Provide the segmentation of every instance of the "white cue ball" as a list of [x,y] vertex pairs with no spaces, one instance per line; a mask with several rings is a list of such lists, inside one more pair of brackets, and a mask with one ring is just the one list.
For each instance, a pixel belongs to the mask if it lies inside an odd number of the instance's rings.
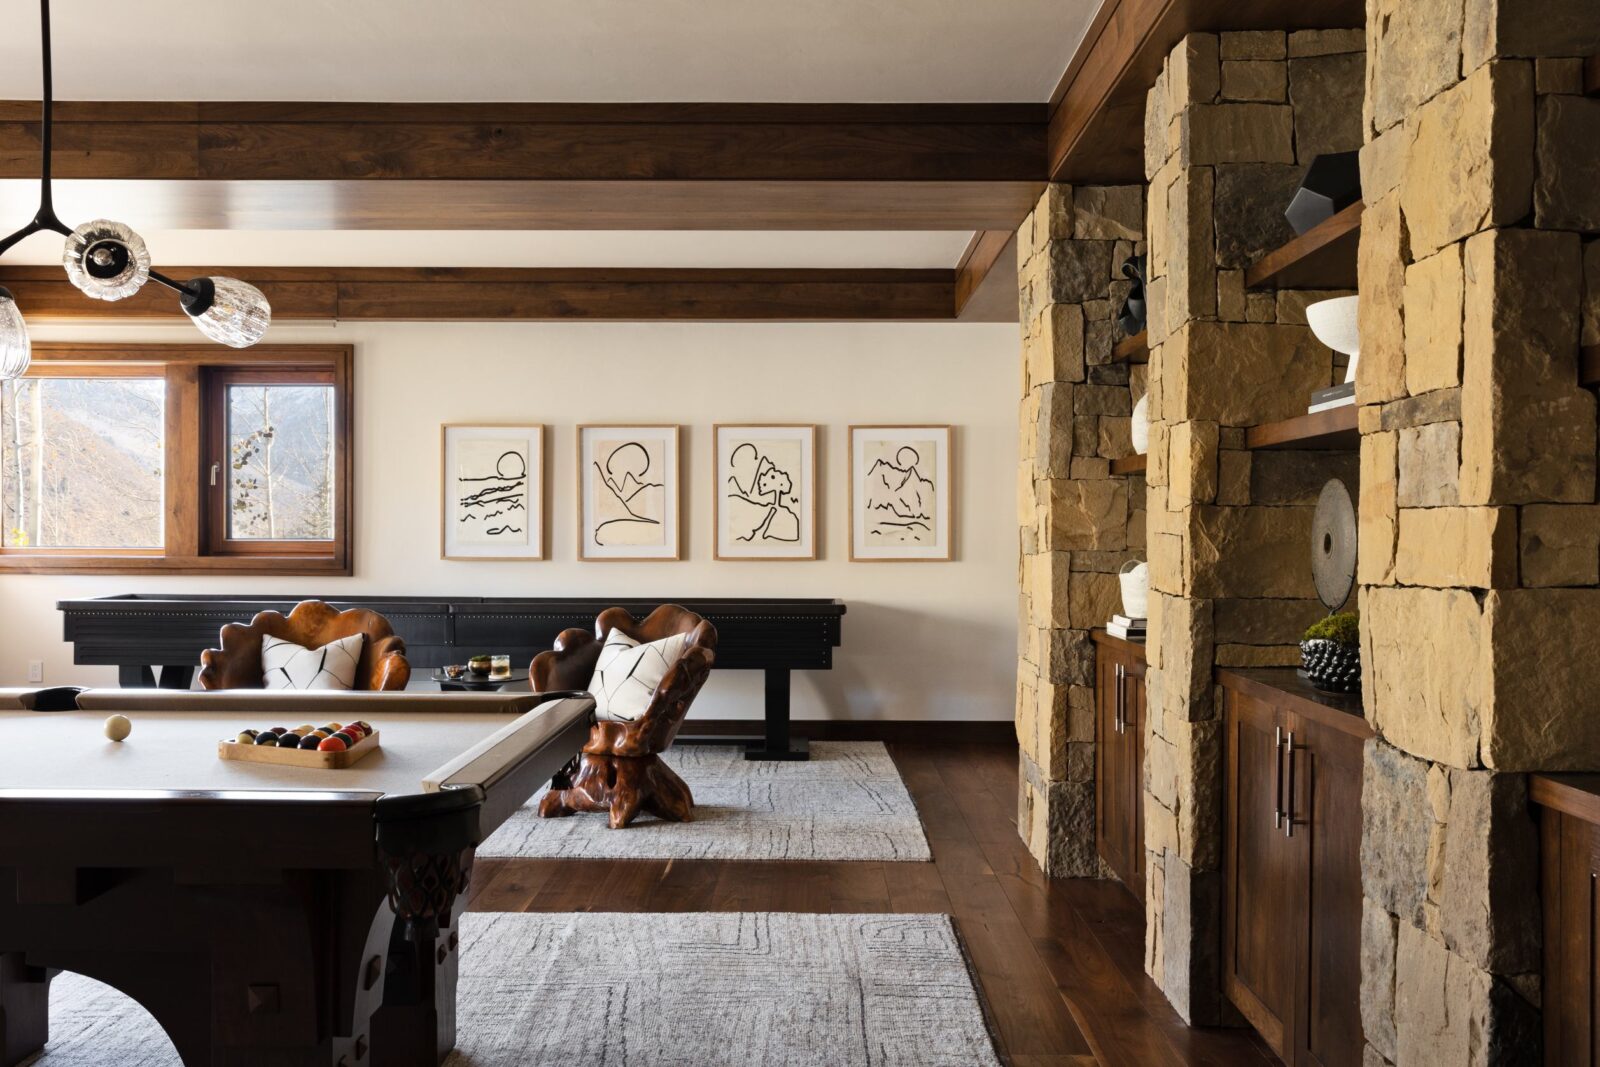
[[104,725],[104,732],[107,738],[115,742],[121,742],[130,735],[132,727],[130,720],[126,716],[119,714],[113,714],[106,719]]

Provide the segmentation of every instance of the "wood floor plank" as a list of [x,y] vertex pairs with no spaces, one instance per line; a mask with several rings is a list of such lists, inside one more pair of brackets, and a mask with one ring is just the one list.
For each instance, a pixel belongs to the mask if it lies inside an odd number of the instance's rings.
[[934,858],[932,863],[661,860],[479,860],[468,904],[477,911],[661,911],[937,912],[952,915],[972,963],[1003,1052],[1012,1067],[1263,1067],[1277,1063],[1251,1031],[1187,1028],[1143,970],[1144,916],[1139,903],[1116,881],[1046,879],[1016,832],[1017,748],[1001,744],[936,745],[896,743],[889,746],[922,820]]

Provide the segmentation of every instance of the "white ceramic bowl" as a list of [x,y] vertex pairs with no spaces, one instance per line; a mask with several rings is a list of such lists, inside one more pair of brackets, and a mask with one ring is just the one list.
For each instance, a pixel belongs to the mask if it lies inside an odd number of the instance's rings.
[[1325,300],[1307,305],[1305,311],[1309,325],[1317,339],[1334,351],[1353,356],[1359,356],[1359,335],[1357,321],[1358,296],[1349,296]]
[[1130,424],[1130,434],[1132,446],[1136,454],[1144,454],[1148,452],[1149,429],[1148,404],[1148,394],[1140,398],[1133,408]]

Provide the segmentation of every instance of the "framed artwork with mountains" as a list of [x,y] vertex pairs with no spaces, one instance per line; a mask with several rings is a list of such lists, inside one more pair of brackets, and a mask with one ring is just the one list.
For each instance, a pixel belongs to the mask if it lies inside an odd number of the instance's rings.
[[680,498],[679,427],[675,425],[583,425],[578,427],[579,558],[583,560],[680,560]]
[[952,443],[953,431],[950,426],[879,425],[850,427],[850,512],[852,561],[952,561],[954,494]]
[[541,560],[545,558],[544,430],[542,425],[443,424],[441,455],[441,558],[449,560]]
[[720,425],[714,425],[714,557],[719,560],[814,560],[818,556],[816,536],[816,425]]

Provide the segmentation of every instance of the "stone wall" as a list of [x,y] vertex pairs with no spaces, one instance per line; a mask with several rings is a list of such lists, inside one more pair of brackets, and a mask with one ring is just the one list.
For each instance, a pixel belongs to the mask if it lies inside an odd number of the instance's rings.
[[1127,559],[1143,557],[1143,486],[1136,480],[1110,475],[1109,460],[1130,453],[1130,379],[1143,391],[1143,368],[1111,363],[1116,317],[1130,286],[1120,268],[1142,240],[1142,188],[1051,185],[1019,231],[1020,317],[1023,329],[1019,514],[1019,651],[1016,724],[1020,749],[1018,827],[1037,862],[1053,877],[1101,874],[1094,833],[1094,652],[1088,633],[1121,607],[1117,570]]
[[1580,57],[1600,51],[1600,8],[1591,0],[1369,0],[1362,164],[1365,201],[1360,251],[1362,357],[1358,373],[1361,431],[1360,564],[1366,712],[1379,737],[1368,743],[1364,779],[1362,1009],[1368,1064],[1531,1064],[1540,1062],[1537,837],[1524,770],[1600,770],[1600,722],[1592,713],[1600,666],[1577,642],[1600,626],[1600,513],[1596,504],[1596,397],[1578,384],[1578,344],[1600,342],[1600,183],[1600,100],[1583,99]]
[[1306,327],[1305,304],[1343,292],[1246,290],[1244,269],[1294,236],[1282,213],[1315,155],[1360,148],[1365,45],[1360,30],[1191,34],[1174,49],[1146,100],[1145,130],[1150,259],[1149,388],[1152,425],[1147,494],[1151,582],[1145,820],[1147,860],[1146,968],[1187,1021],[1212,1024],[1222,1017],[1220,978],[1222,731],[1212,678],[1215,666],[1296,665],[1299,636],[1324,610],[1315,597],[1309,566],[1310,527],[1318,492],[1330,476],[1355,484],[1360,468],[1355,452],[1251,451],[1244,448],[1246,427],[1305,413],[1310,391],[1342,378],[1343,367]]

